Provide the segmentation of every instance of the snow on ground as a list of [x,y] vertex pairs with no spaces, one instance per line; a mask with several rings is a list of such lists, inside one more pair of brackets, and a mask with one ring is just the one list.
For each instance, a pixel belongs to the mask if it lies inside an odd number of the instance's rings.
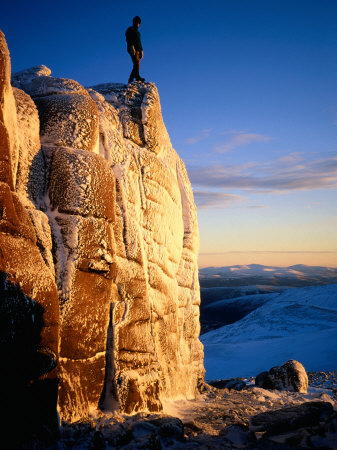
[[308,371],[324,371],[335,370],[337,366],[337,285],[321,286],[287,290],[238,321],[200,336],[205,348],[205,357],[206,379],[256,376],[260,371],[268,370],[273,366],[282,364],[289,359],[295,359],[301,362]]
[[281,365],[289,359],[294,359],[300,361],[304,366],[306,370],[315,371],[325,370],[323,371],[335,370],[337,366],[336,346],[337,342],[337,328],[332,330],[322,331],[316,335],[311,333],[307,333],[284,338],[273,338],[256,341],[252,341],[237,343],[227,343],[209,344],[205,338],[207,335],[202,336],[202,340],[205,346],[205,357],[206,379],[211,379],[255,376],[261,372],[269,369],[274,366]]

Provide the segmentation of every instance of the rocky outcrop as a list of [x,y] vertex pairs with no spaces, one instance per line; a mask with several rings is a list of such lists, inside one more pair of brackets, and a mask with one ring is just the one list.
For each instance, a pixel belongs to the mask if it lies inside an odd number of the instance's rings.
[[[2,423],[14,449],[23,441],[28,442],[33,438],[42,439],[49,445],[57,436],[57,418],[56,414],[57,392],[57,377],[56,366],[58,357],[59,335],[59,304],[50,255],[51,243],[48,221],[29,199],[29,172],[28,165],[34,158],[40,147],[39,140],[38,115],[35,105],[29,97],[21,91],[12,89],[10,82],[10,59],[4,35],[0,31],[0,239],[0,343],[2,367],[0,378],[2,407],[6,417]],[[17,415],[19,407],[21,426],[17,427],[16,421],[12,419]]]
[[40,66],[12,75],[12,89],[7,81],[7,95],[11,100],[11,123],[16,124],[15,133],[6,125],[8,144],[2,158],[1,181],[6,182],[14,197],[19,198],[33,237],[32,243],[44,270],[32,260],[26,270],[39,271],[38,276],[50,281],[55,293],[55,282],[57,287],[57,307],[60,311],[60,334],[56,340],[59,351],[58,374],[60,379],[59,408],[62,418],[72,421],[87,415],[91,407],[114,409],[129,413],[141,410],[160,411],[167,400],[178,398],[194,398],[199,380],[203,378],[203,352],[199,338],[199,305],[200,301],[197,262],[199,242],[197,218],[193,195],[184,164],[172,147],[162,119],[159,96],[153,83],[107,84],[85,89],[74,81],[51,77],[49,68]]
[[289,391],[306,393],[308,386],[308,376],[302,364],[295,360],[289,360],[280,367],[276,366],[270,369],[269,372],[263,372],[258,375],[255,380],[255,385],[267,389],[287,390]]
[[[137,384],[142,382],[142,391],[149,389],[147,397],[153,399],[157,397],[156,391],[161,391],[169,398],[184,396],[194,398],[197,380],[203,372],[201,361],[201,345],[198,340],[199,328],[199,290],[196,255],[198,250],[198,237],[196,211],[190,186],[184,166],[172,147],[162,120],[157,90],[153,84],[123,86],[110,84],[97,86],[89,92],[96,101],[100,116],[100,151],[111,163],[116,179],[116,219],[115,226],[117,281],[122,300],[114,306],[115,328],[117,346],[114,353],[115,367],[122,376],[121,398],[125,405],[130,404],[129,391],[138,391]],[[138,382],[135,378],[142,372],[135,374],[133,366],[135,359],[144,372]],[[160,408],[160,403],[146,406],[151,409]],[[137,393],[137,403],[143,403],[141,396]],[[118,131],[123,134],[115,138]],[[116,145],[122,146],[116,152]],[[145,336],[154,336],[150,340]]]

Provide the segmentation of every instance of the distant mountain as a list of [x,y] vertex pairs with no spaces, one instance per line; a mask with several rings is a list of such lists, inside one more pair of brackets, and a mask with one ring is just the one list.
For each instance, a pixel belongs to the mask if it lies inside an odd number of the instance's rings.
[[314,285],[321,285],[337,283],[337,268],[324,267],[318,266],[295,265],[287,267],[266,266],[257,264],[249,265],[238,265],[219,267],[210,267],[199,269],[199,276],[201,287],[232,286],[242,286],[255,285],[299,287]]
[[306,369],[312,371],[321,370],[325,371],[337,369],[337,283],[326,286],[317,286],[287,290],[278,294],[264,294],[267,301],[240,320],[202,335],[201,339],[205,347],[205,366],[207,379],[224,378],[239,376],[254,376],[264,370],[269,370],[271,366],[279,365],[290,359],[296,359],[303,363]]

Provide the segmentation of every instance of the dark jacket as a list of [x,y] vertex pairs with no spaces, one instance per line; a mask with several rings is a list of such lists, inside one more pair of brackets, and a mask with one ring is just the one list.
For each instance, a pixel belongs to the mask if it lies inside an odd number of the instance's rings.
[[128,48],[133,45],[136,51],[141,51],[143,50],[140,37],[140,34],[137,27],[133,26],[132,26],[127,29],[125,34]]

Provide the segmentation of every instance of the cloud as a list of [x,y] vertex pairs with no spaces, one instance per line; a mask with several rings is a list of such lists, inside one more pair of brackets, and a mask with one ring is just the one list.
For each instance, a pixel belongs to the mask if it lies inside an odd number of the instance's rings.
[[247,132],[248,131],[247,129],[245,130],[229,129],[231,130],[227,130],[220,133],[222,135],[226,135],[239,134],[243,134]]
[[234,129],[221,132],[214,133],[214,130],[210,129],[203,129],[198,135],[190,137],[185,140],[186,143],[192,145],[210,137],[211,134],[221,136],[230,136],[225,142],[216,144],[215,150],[220,153],[225,153],[233,150],[238,147],[248,145],[255,142],[265,142],[270,140],[274,138],[272,138],[261,134],[250,133],[245,130],[236,130]]
[[277,159],[276,162],[281,163],[286,163],[286,164],[290,163],[295,164],[293,163],[298,163],[302,161],[303,161],[303,152],[294,152],[287,155],[285,155]]
[[238,131],[232,130],[233,136],[229,138],[226,142],[222,143],[216,145],[215,150],[220,153],[224,153],[229,152],[233,150],[238,147],[245,146],[255,142],[265,142],[269,141],[273,138],[260,134],[250,133],[246,133]]
[[218,208],[225,208],[235,203],[243,201],[244,197],[238,195],[221,192],[203,191],[194,191],[194,198],[197,205],[199,209]]
[[328,158],[312,160],[298,160],[296,165],[292,159],[283,158],[267,164],[261,163],[251,163],[242,165],[230,166],[223,166],[221,165],[190,169],[188,174],[193,185],[196,186],[218,189],[238,189],[268,193],[277,193],[296,190],[331,189],[337,189],[337,156]]
[[209,137],[211,132],[211,129],[203,129],[200,134],[196,136],[192,137],[189,138],[185,140],[186,143],[191,145],[196,143]]
[[325,201],[313,201],[308,204],[304,206],[306,207],[304,208],[312,209],[310,208],[316,207],[321,205],[325,205],[328,203]]

